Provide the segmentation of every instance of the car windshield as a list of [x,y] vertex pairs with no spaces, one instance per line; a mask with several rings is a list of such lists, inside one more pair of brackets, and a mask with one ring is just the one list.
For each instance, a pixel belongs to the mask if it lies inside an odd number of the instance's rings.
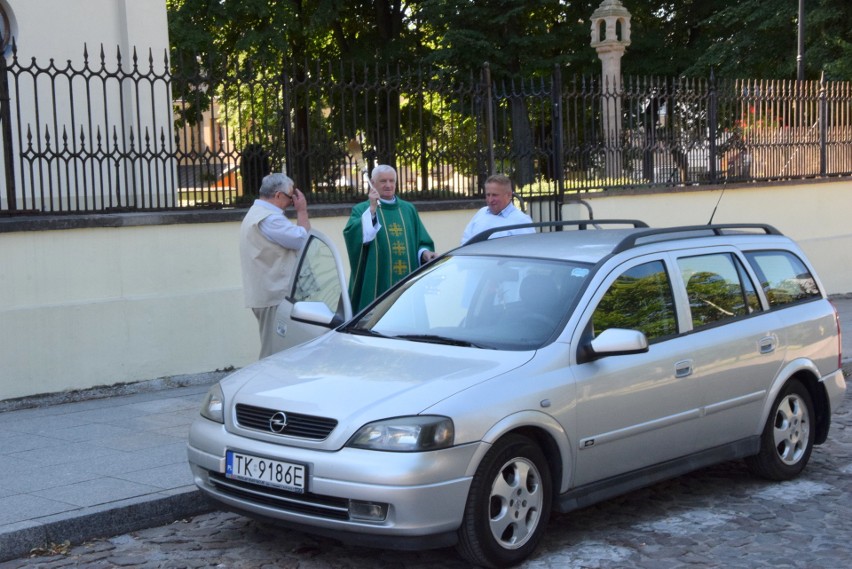
[[588,265],[561,261],[490,256],[447,256],[406,280],[403,284],[348,325],[343,331],[433,343],[467,346],[489,349],[526,350],[539,348],[553,336],[591,271]]

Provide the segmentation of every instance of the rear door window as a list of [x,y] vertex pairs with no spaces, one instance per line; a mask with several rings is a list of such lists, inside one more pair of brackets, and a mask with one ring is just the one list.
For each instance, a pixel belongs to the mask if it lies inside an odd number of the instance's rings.
[[821,293],[813,276],[799,257],[788,251],[776,250],[772,251],[757,251],[747,252],[746,256],[758,277],[769,304],[772,308],[820,297]]

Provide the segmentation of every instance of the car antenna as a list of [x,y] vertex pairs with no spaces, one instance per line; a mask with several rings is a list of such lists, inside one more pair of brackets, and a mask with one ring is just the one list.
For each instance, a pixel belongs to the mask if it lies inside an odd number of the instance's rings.
[[723,184],[723,188],[711,214],[710,219],[706,225],[712,225],[713,219],[717,210],[719,204],[725,192],[727,184],[727,178]]

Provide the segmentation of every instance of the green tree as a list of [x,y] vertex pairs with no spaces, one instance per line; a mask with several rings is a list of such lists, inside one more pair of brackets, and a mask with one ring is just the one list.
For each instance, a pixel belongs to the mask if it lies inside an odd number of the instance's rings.
[[[566,3],[559,0],[423,0],[418,15],[427,25],[427,40],[433,47],[424,60],[463,74],[470,72],[479,73],[487,61],[493,84],[505,83],[522,77],[527,78],[551,74],[554,65],[568,65],[575,50],[582,48],[578,41],[579,25],[571,19],[578,7],[587,3]],[[534,180],[534,157],[524,150],[533,148],[533,135],[527,99],[506,87],[500,96],[508,106],[508,123],[502,128],[511,134],[512,155],[516,157],[512,174],[517,184],[526,185]],[[584,31],[583,35],[587,44],[588,33]]]
[[[685,74],[706,76],[711,67],[719,76],[764,79],[795,79],[797,74],[798,30],[798,2],[794,0],[741,0],[735,3],[723,2],[698,23],[699,47],[694,62],[683,70]],[[805,0],[805,73],[807,79],[817,79],[824,70],[833,79],[852,80],[852,25],[852,4],[846,0]],[[688,53],[675,52],[681,60]]]
[[[623,62],[623,72],[630,75],[641,76],[679,76],[692,66],[714,40],[710,29],[706,24],[707,20],[730,4],[730,0],[655,0],[649,1],[623,0],[622,2],[631,13],[632,41]],[[708,73],[704,68],[704,76]]]
[[[824,71],[827,79],[852,81],[852,4],[847,0],[821,0],[806,10],[805,59],[806,78],[816,78]],[[807,0],[806,9],[812,1]]]
[[[280,151],[285,135],[285,121],[289,121],[282,107],[280,74],[293,54],[321,53],[331,42],[331,27],[341,3],[335,0],[167,0],[172,57],[185,77],[174,81],[177,96],[184,102],[183,119],[190,124],[200,119],[200,113],[209,108],[213,97],[218,97],[231,120],[232,133],[238,125],[244,129],[237,134],[241,142],[234,141],[240,149],[263,147],[271,156],[274,167],[279,167],[283,157]],[[303,105],[293,110],[293,138],[299,140],[307,135],[309,110]],[[303,79],[306,72],[304,66],[295,65],[295,80]],[[296,181],[303,187],[310,188],[310,179],[304,178]],[[293,171],[307,173],[310,169],[298,164]],[[204,79],[204,88],[198,89],[199,79]]]
[[[496,98],[496,124],[511,142],[498,149],[513,160],[507,168],[519,184],[531,183],[543,159],[528,152],[552,132],[546,95],[533,104],[515,88],[520,79],[526,89],[548,84],[557,66],[568,90],[579,77],[599,78],[600,62],[590,43],[590,17],[601,0],[167,0],[173,60],[192,68],[207,84],[174,82],[176,95],[184,99],[183,118],[188,122],[197,121],[213,95],[229,102],[248,142],[271,145],[274,166],[286,148],[292,169],[299,177],[316,170],[316,145],[340,145],[340,138],[361,140],[372,159],[394,164],[398,152],[417,153],[439,138],[444,146],[455,145],[474,157],[464,168],[483,173],[484,159],[470,148],[471,136],[481,124],[478,105],[461,106],[461,95],[438,100],[390,81],[377,90],[361,86],[380,77],[389,78],[400,69],[425,63],[433,66],[432,81],[463,83],[480,76],[487,61]],[[712,68],[718,77],[795,78],[798,1],[789,0],[621,0],[632,15],[632,40],[621,66],[625,76],[708,77]],[[852,79],[852,3],[847,0],[807,0],[806,61],[808,79],[817,78],[823,70],[829,79]],[[359,99],[359,108],[343,116],[334,87],[354,84],[347,96]],[[310,97],[284,103],[292,85],[313,81],[318,85]],[[595,110],[591,104],[579,112],[593,124]],[[428,124],[394,119],[428,116]],[[310,178],[297,179],[301,187],[310,188]],[[421,172],[430,167],[422,150]],[[463,126],[448,135],[447,123]],[[216,83],[216,77],[230,77],[227,84]],[[307,137],[319,127],[322,136]]]
[[[252,124],[257,134],[245,133],[250,144],[273,144],[277,148],[296,149],[291,166],[301,187],[310,188],[311,157],[308,134],[314,108],[324,101],[297,100],[292,107],[282,104],[287,81],[302,85],[308,80],[310,67],[337,60],[358,61],[351,69],[359,69],[365,61],[377,66],[395,64],[406,60],[406,54],[419,44],[416,27],[409,23],[410,3],[396,0],[167,0],[173,59],[183,70],[194,68],[194,76],[207,79],[205,89],[195,88],[198,80],[186,83],[176,82],[176,96],[191,103],[184,107],[184,119],[189,122],[197,121],[214,96],[229,101],[234,116],[240,115],[239,124]],[[392,162],[394,133],[374,132],[370,134],[380,147],[377,154],[385,161]],[[388,106],[373,106],[392,116],[398,109],[399,102],[391,97]],[[377,130],[390,121],[380,119],[372,122]],[[273,151],[273,160],[277,165],[285,157]],[[329,73],[338,68],[328,66]],[[231,79],[226,83],[220,81],[226,77]]]

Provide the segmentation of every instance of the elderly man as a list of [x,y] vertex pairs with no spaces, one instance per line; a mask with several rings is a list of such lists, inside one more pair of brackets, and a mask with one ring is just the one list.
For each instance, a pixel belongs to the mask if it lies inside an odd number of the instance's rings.
[[[244,294],[246,306],[252,309],[258,322],[261,342],[260,359],[285,348],[277,332],[276,312],[279,304],[285,297],[298,252],[306,243],[311,226],[308,216],[306,199],[302,192],[295,188],[293,180],[281,173],[274,173],[263,177],[258,196],[242,221],[240,232],[240,253]],[[298,219],[296,225],[284,216],[284,210],[292,205]]]
[[[485,183],[485,199],[487,205],[479,210],[473,217],[464,230],[461,242],[463,245],[480,232],[496,227],[532,223],[530,216],[517,209],[512,203],[513,194],[511,181],[506,175],[496,174],[489,177]],[[534,227],[497,232],[491,235],[490,238],[506,236],[516,234],[535,233]]]
[[430,261],[435,257],[433,241],[422,223],[414,205],[395,196],[397,177],[396,171],[389,165],[379,165],[374,168],[367,200],[354,206],[343,232],[350,263],[350,275],[349,292],[354,311],[360,310],[416,268]]

